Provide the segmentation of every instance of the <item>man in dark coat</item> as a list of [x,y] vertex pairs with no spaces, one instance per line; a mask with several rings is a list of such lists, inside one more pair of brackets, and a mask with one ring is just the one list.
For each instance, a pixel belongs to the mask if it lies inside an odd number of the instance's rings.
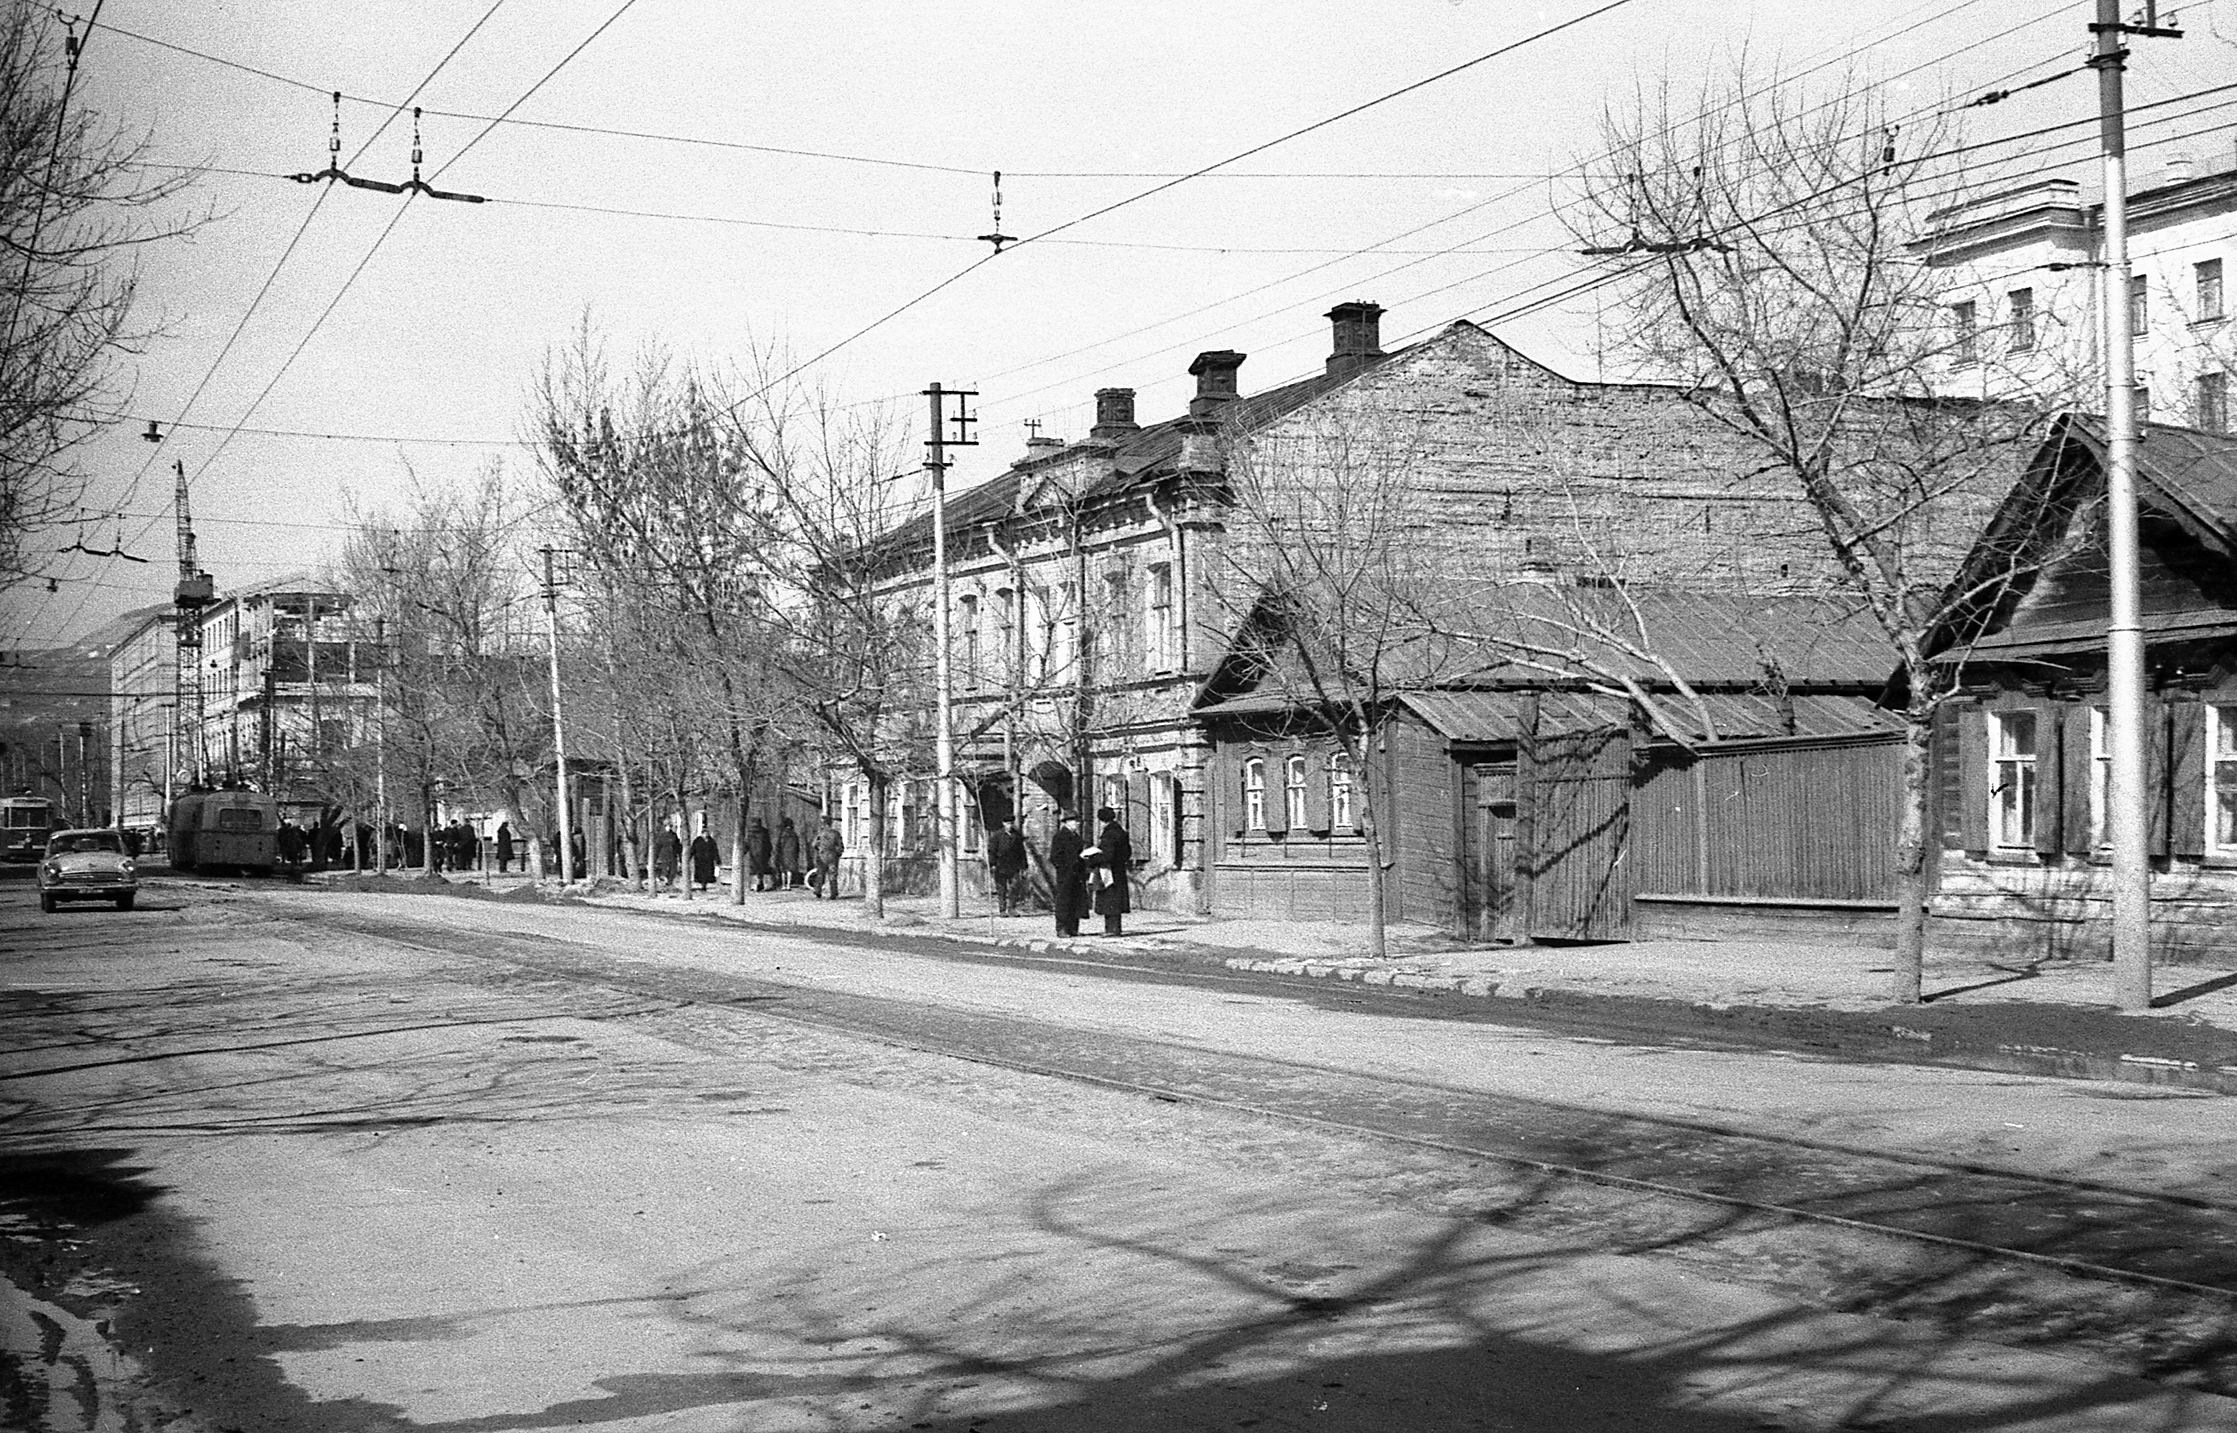
[[1060,816],[1058,827],[1050,841],[1051,898],[1057,933],[1064,937],[1078,937],[1079,923],[1087,904],[1087,862],[1084,856],[1085,844],[1074,814],[1066,812]]
[[792,816],[782,816],[775,840],[774,866],[779,888],[789,889],[799,885],[802,866],[802,849],[800,837]]
[[813,837],[812,850],[815,863],[814,892],[817,898],[839,899],[839,863],[844,850],[844,841],[836,824],[827,818]]
[[1019,902],[1022,880],[1028,864],[1028,848],[1024,837],[1016,828],[1014,820],[1004,820],[987,838],[986,848],[989,872],[994,888],[1000,916],[1012,915]]
[[715,883],[719,858],[718,843],[703,829],[694,839],[690,847],[691,877],[694,885],[703,888],[711,887]]
[[1104,936],[1122,935],[1122,918],[1131,909],[1130,894],[1131,847],[1129,836],[1114,808],[1104,807],[1097,811],[1100,827],[1095,856],[1090,859],[1095,871],[1094,909],[1104,917]]
[[508,822],[501,822],[495,834],[495,854],[501,874],[509,873],[509,867],[515,853],[513,834]]
[[752,889],[758,892],[769,888],[772,875],[772,838],[762,818],[753,818],[745,840],[745,851],[749,875],[752,879]]
[[679,879],[683,846],[679,836],[672,826],[663,826],[656,836],[654,843],[655,890],[660,889]]

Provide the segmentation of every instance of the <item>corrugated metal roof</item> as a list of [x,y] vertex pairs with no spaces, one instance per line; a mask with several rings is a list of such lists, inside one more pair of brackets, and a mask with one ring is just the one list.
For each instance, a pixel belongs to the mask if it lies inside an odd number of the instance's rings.
[[1663,681],[1665,665],[1693,685],[1757,685],[1773,673],[1791,685],[1878,685],[1888,680],[1899,658],[1871,614],[1849,603],[1829,598],[1696,593],[1636,588],[1629,593],[1535,583],[1501,587],[1475,617],[1485,640],[1473,666],[1487,667],[1513,654],[1518,643],[1540,650],[1531,660],[1571,662],[1580,674],[1629,677],[1646,682]]
[[[1893,730],[1898,718],[1861,696],[1796,696],[1783,703],[1768,695],[1749,693],[1710,693],[1701,697],[1719,740],[1793,736],[1823,738]],[[1527,693],[1517,690],[1433,690],[1403,692],[1397,700],[1448,740],[1458,743],[1496,743],[1516,740],[1520,730]],[[1629,699],[1579,692],[1539,693],[1538,730],[1542,733],[1583,731],[1629,722]],[[1689,702],[1664,692],[1657,699],[1671,720],[1692,725],[1700,715]],[[1702,738],[1708,733],[1696,727],[1689,734]]]

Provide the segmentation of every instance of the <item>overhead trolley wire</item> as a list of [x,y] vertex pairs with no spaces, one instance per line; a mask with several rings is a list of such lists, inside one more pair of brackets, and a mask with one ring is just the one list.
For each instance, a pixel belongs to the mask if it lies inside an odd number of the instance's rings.
[[[175,421],[183,421],[208,386],[270,291],[332,189],[323,186],[291,239],[179,412]],[[348,164],[353,165],[366,153],[398,113],[424,90],[507,1],[494,0],[458,40],[447,50],[413,88],[403,103],[393,107],[391,112],[353,154]],[[129,482],[117,506],[121,509],[130,506],[160,452],[152,450]],[[139,529],[132,540],[134,544],[145,538],[160,518],[160,514]],[[64,626],[74,623],[90,596],[89,592],[65,620]],[[209,466],[207,459],[197,467],[198,474]],[[36,620],[37,611],[27,620]]]

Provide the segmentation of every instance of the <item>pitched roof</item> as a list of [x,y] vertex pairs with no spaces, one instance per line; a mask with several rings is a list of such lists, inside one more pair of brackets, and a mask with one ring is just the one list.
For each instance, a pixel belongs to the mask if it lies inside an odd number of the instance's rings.
[[[1079,463],[1091,446],[1077,443],[1018,463],[986,482],[948,496],[945,505],[948,531],[952,534],[1013,514],[1030,498],[1045,475]],[[1183,426],[1190,416],[1185,413],[1139,429],[1116,442],[1094,445],[1094,451],[1108,456],[1108,466],[1074,496],[1084,503],[1111,496],[1162,478],[1181,451]],[[1217,421],[1234,431],[1250,431],[1280,418],[1365,373],[1420,350],[1454,328],[1470,323],[1459,319],[1438,334],[1336,374],[1314,374],[1259,393],[1235,397],[1220,408]],[[872,545],[876,550],[897,555],[930,541],[931,517],[928,511],[906,519]]]
[[[1704,694],[1703,703],[1722,740],[1776,737],[1829,738],[1898,730],[1899,719],[1864,696],[1796,696],[1783,703],[1766,695],[1747,693]],[[1532,694],[1513,690],[1439,690],[1401,693],[1399,701],[1450,742],[1481,744],[1515,740],[1523,728],[1525,700]],[[1589,730],[1624,724],[1629,717],[1627,701],[1591,693],[1556,692],[1540,695],[1537,728],[1542,734]]]

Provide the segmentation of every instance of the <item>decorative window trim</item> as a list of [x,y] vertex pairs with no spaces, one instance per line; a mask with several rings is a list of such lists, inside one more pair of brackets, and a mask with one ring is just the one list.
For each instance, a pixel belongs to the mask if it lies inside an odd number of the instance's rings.
[[1255,756],[1244,759],[1242,777],[1244,810],[1242,826],[1246,833],[1266,831],[1265,786],[1265,757]]

